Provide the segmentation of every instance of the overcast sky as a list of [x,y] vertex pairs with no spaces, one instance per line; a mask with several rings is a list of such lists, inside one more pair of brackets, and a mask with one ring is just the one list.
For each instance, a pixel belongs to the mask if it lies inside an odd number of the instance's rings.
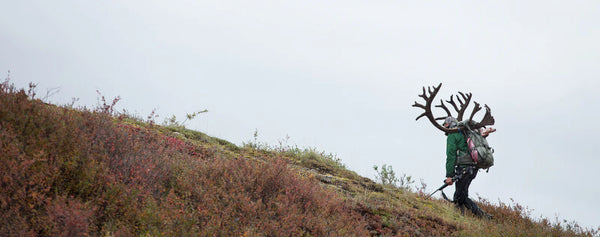
[[289,136],[288,144],[315,148],[337,154],[349,169],[369,178],[375,177],[374,165],[391,164],[397,173],[410,175],[427,183],[430,192],[442,184],[445,173],[445,136],[425,119],[414,121],[423,110],[410,106],[416,101],[420,102],[421,87],[444,83],[437,99],[445,99],[459,91],[472,92],[474,100],[491,107],[498,131],[487,139],[495,149],[496,165],[487,173],[481,172],[471,186],[471,195],[510,203],[511,199],[534,210],[533,216],[574,220],[586,227],[600,226],[600,190],[598,148],[600,87],[600,1],[504,1],[489,3],[478,1],[261,1],[53,1],[7,0],[0,3],[0,72],[4,78],[10,69],[11,82],[22,88],[32,81],[38,84],[38,94],[43,96],[47,90],[60,91],[47,99],[52,103],[65,104],[78,97],[80,106],[94,106],[97,102],[96,89],[109,98],[122,96],[118,107],[145,118],[156,108],[159,123],[173,114],[183,119],[185,114],[205,109],[210,111],[185,124],[190,128],[239,144],[252,140],[254,131],[258,130],[258,140],[274,145]]

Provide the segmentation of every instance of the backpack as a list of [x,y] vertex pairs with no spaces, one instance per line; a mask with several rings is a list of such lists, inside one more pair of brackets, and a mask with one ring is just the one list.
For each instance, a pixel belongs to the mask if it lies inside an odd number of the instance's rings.
[[484,169],[488,169],[494,165],[494,160],[493,156],[494,150],[489,145],[486,139],[481,134],[480,129],[472,130],[469,125],[469,121],[459,123],[458,125],[466,129],[460,129],[461,133],[465,136],[467,142],[468,148],[468,153],[470,157],[469,162],[462,162],[467,163],[474,164],[478,168]]

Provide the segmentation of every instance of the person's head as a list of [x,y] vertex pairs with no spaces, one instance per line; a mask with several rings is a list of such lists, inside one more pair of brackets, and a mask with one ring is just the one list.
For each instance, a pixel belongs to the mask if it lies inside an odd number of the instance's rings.
[[458,123],[457,119],[451,116],[448,116],[445,120],[443,124],[443,126],[447,128],[451,128],[456,127]]

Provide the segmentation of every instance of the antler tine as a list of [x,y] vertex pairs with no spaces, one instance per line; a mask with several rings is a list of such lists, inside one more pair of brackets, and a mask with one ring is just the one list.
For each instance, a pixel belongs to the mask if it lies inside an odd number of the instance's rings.
[[427,113],[424,113],[420,115],[415,119],[417,120],[422,117],[427,115],[425,114]]
[[472,121],[475,114],[482,109],[479,103],[475,102],[474,103],[475,107],[474,107],[472,112],[469,118],[470,121]]
[[466,94],[461,92],[457,92],[460,94],[460,98],[458,95],[456,96],[457,100],[459,103],[459,105],[456,104],[454,100],[454,95],[451,95],[450,100],[445,101],[449,103],[450,103],[457,113],[457,120],[461,121],[468,105],[471,100],[472,96],[471,92]]
[[[424,86],[422,89],[423,93],[418,96],[421,97],[425,100],[428,101],[428,98],[426,94],[426,90]],[[427,107],[424,105],[420,104],[415,101],[414,105],[411,106],[415,107],[418,107],[424,109],[426,111],[427,111]],[[428,113],[424,112],[415,119],[417,120],[424,116]]]
[[[442,85],[441,82],[438,86],[428,87],[428,90],[426,91],[424,86],[423,89],[423,94],[419,95],[421,97],[426,101],[425,105],[417,103],[415,100],[413,107],[417,107],[421,108],[425,110],[423,114],[419,115],[416,119],[417,120],[422,117],[426,116],[433,125],[437,128],[447,133],[455,132],[458,130],[455,128],[451,129],[443,127],[443,126],[436,122],[436,118],[434,118],[431,108],[432,103],[435,97],[439,91]],[[436,107],[441,107],[445,109],[448,114],[450,114],[449,110],[444,106],[442,101],[442,105]],[[426,93],[429,92],[429,97]]]
[[422,88],[423,92],[423,93],[418,96],[421,97],[425,99],[426,101],[427,99],[425,87]]
[[455,110],[455,111],[459,112],[459,110],[455,102],[454,101],[454,95],[451,95],[450,100],[445,101],[452,105]]
[[447,118],[445,117],[451,116],[451,114],[450,110],[446,107],[443,101],[443,100],[440,99],[440,104],[435,106],[436,107],[437,107],[441,108],[445,110],[447,114],[447,116],[443,117],[439,117],[435,119],[438,120],[439,120]]
[[460,111],[458,111],[458,113],[457,120],[462,121],[464,113],[466,110],[471,100],[472,96],[472,94],[470,93],[465,94],[461,92],[459,92],[464,101],[464,103],[457,95],[457,98],[460,103]]
[[[463,92],[458,92],[460,96],[461,96],[463,100],[462,100],[457,96],[458,101],[460,102],[461,106],[465,104],[466,103],[467,105],[470,101],[470,92],[469,94],[468,92],[466,96]],[[469,96],[467,96],[468,94]],[[463,101],[464,99],[464,103]]]
[[[457,100],[461,106],[461,108],[463,104],[464,105],[463,99],[462,101],[461,98],[458,96],[456,96]],[[459,94],[463,96],[464,99],[464,94],[461,93],[463,92],[458,92]]]
[[437,89],[434,85],[433,89],[433,91],[430,85],[428,88],[428,90],[430,95],[433,95],[430,97],[434,97],[434,95],[435,97],[434,92],[436,95],[439,90],[439,86]]

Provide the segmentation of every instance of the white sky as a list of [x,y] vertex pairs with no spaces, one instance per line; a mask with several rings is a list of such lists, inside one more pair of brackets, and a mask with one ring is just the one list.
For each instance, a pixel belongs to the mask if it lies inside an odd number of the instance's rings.
[[0,3],[0,72],[10,70],[12,81],[23,88],[30,82],[38,83],[38,95],[50,88],[60,88],[60,92],[48,98],[52,103],[66,104],[74,97],[80,98],[78,105],[94,106],[97,102],[96,89],[111,98],[121,96],[120,107],[145,118],[155,108],[160,116],[158,123],[173,114],[181,118],[187,113],[205,109],[210,111],[187,123],[188,127],[240,144],[251,140],[254,129],[258,130],[259,140],[274,145],[289,135],[289,144],[314,147],[337,154],[349,168],[366,177],[374,178],[373,165],[391,164],[395,171],[423,179],[432,192],[444,179],[445,137],[425,120],[413,120],[423,111],[410,105],[420,101],[421,87],[444,83],[438,98],[445,99],[460,90],[473,92],[475,101],[491,105],[498,131],[487,139],[495,149],[496,165],[487,173],[480,173],[470,191],[490,200],[515,201],[534,210],[534,216],[574,220],[586,227],[600,226],[600,185],[598,179],[598,130],[600,71],[600,1],[503,1],[499,2],[399,1],[114,1],[5,1]]

